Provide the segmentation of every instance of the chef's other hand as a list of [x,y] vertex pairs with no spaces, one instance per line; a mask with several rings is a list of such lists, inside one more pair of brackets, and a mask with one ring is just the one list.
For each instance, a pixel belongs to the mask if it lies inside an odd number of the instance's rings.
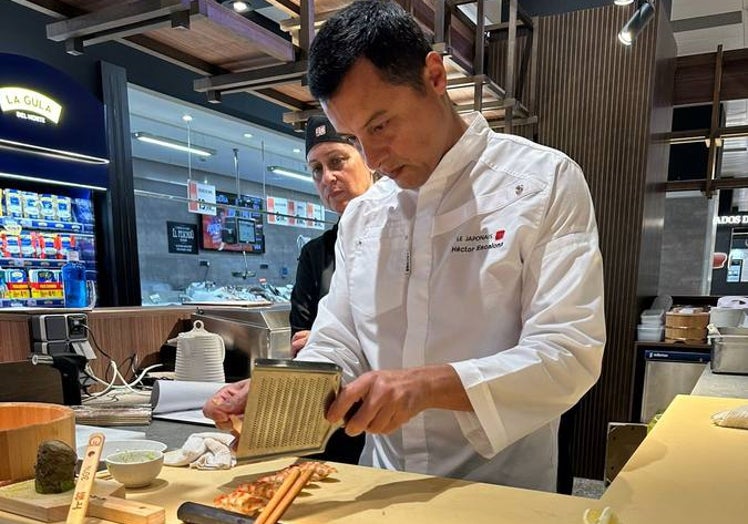
[[309,330],[298,331],[298,332],[294,334],[291,340],[291,349],[292,357],[295,357],[298,353],[307,343],[310,334]]
[[354,436],[363,432],[387,434],[393,432],[423,410],[432,408],[462,411],[472,411],[472,406],[458,375],[449,364],[399,370],[386,370],[367,372],[341,389],[338,395],[327,411],[326,418],[332,423],[345,419],[345,430],[348,435]]
[[230,417],[232,415],[242,415],[245,410],[250,380],[248,379],[242,381],[229,384],[222,388],[206,401],[203,407],[203,414],[214,421],[217,427],[224,430],[231,430],[233,426]]
[[393,432],[425,408],[424,395],[428,393],[422,382],[423,377],[411,370],[380,370],[366,373],[343,388],[328,409],[327,418],[332,423],[345,419],[345,430],[348,435],[354,436],[363,432],[387,434]]

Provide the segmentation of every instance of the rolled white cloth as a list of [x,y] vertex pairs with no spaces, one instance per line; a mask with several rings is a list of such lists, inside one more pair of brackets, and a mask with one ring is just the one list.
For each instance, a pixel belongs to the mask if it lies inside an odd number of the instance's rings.
[[164,454],[164,464],[170,466],[188,466],[192,468],[202,470],[210,470],[229,469],[235,465],[236,461],[231,452],[231,445],[234,439],[232,434],[218,432],[205,432],[190,435],[181,449],[168,452]]

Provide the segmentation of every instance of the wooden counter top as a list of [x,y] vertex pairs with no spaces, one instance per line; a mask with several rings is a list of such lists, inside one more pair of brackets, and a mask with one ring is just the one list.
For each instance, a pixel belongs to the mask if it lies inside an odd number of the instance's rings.
[[[690,396],[678,396],[599,501],[520,489],[355,466],[334,464],[340,470],[329,479],[306,489],[288,511],[283,521],[290,524],[350,523],[361,524],[401,523],[458,524],[581,524],[584,509],[611,506],[621,524],[701,524],[715,522],[744,522],[748,481],[748,431],[722,428],[713,425],[710,418],[713,413],[748,403],[746,399],[728,399]],[[247,465],[227,471],[203,472],[182,468],[164,468],[156,482],[148,488],[128,490],[127,498],[165,506],[168,524],[176,524],[176,509],[184,500],[210,504],[214,497],[256,477],[282,468],[291,463],[291,458]],[[0,512],[0,522],[33,523],[33,521]],[[89,517],[88,524],[102,522]]]
[[622,524],[701,524],[717,522],[746,522],[748,479],[748,430],[717,427],[710,421],[713,413],[747,404],[748,400],[678,395],[670,405],[654,428],[608,488],[600,501],[604,504],[611,506],[619,517]]

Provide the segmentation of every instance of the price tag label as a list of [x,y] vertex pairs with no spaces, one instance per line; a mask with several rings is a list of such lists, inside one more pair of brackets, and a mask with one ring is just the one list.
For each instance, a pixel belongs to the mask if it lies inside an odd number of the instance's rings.
[[188,212],[206,215],[216,215],[216,197],[215,186],[209,184],[205,184],[194,181],[188,182]]

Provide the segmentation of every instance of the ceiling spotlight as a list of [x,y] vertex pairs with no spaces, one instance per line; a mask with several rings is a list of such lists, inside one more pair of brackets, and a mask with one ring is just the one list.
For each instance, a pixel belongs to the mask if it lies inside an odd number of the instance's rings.
[[644,1],[639,0],[640,4],[632,16],[623,27],[618,34],[618,38],[621,43],[627,46],[631,46],[636,38],[651,20],[654,17],[655,11],[653,6],[649,0]]
[[614,4],[619,6],[623,6],[630,5],[635,0],[614,0]]
[[243,134],[244,138],[250,139],[254,137],[253,136],[252,134],[247,132]]
[[245,12],[249,10],[249,6],[246,2],[242,1],[233,1],[231,4],[235,12],[241,13]]
[[184,114],[182,117],[182,119],[183,121],[188,123],[192,121],[193,119],[193,117],[192,116],[188,114]]
[[146,132],[136,132],[132,134],[134,138],[140,141],[172,149],[185,152],[204,157],[212,156],[216,154],[215,150],[208,148],[189,145],[183,142],[176,140],[151,134]]
[[279,166],[268,166],[266,170],[272,173],[278,174],[304,181],[309,182],[314,182],[310,175],[300,172],[289,169]]
[[294,148],[293,151],[295,153],[300,153],[301,151],[302,150],[298,148]]

